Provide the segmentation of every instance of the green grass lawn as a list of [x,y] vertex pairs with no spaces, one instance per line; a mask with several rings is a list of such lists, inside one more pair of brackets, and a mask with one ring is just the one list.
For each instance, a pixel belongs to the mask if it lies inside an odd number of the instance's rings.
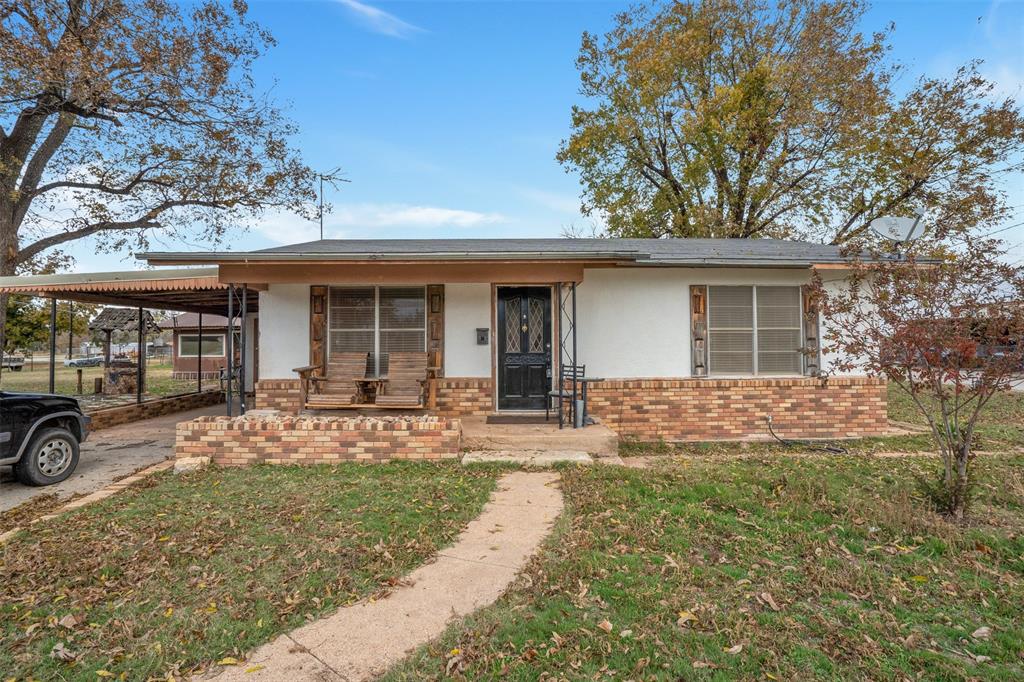
[[[454,538],[468,520],[479,514],[495,483],[493,470],[434,464],[395,463],[384,465],[342,465],[334,467],[263,466],[212,470],[184,476],[158,475],[109,499],[34,526],[0,548],[0,679],[95,680],[107,675],[129,680],[166,679],[228,657],[236,657],[281,633],[345,604],[382,591]],[[71,652],[75,660],[64,663],[53,656],[54,650]]]
[[[172,364],[170,360],[160,361],[151,358],[146,367],[148,373],[147,394],[151,396],[163,396],[180,394],[195,391],[198,383],[194,380],[172,379]],[[15,392],[47,392],[49,387],[48,376],[48,365],[44,363],[36,363],[33,368],[26,364],[22,371],[16,372],[5,370],[0,374],[0,389]],[[55,371],[55,393],[77,397],[77,368],[66,367],[59,358]],[[83,374],[83,392],[87,396],[93,392],[94,378],[103,376],[103,367],[81,367]],[[217,382],[206,379],[203,384],[210,386]]]
[[925,458],[795,457],[773,456],[744,458],[675,458],[646,471],[606,466],[562,470],[568,507],[557,533],[516,586],[495,605],[451,629],[442,640],[423,648],[387,676],[388,681],[444,678],[529,680],[850,679],[1022,679],[1024,668],[1024,456],[995,456],[979,461],[981,476],[972,527],[958,528],[929,513],[915,494],[914,476],[934,474],[935,462]]

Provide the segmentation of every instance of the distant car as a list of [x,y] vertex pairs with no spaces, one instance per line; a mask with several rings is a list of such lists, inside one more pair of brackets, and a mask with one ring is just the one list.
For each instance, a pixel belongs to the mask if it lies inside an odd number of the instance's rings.
[[68,367],[78,368],[83,367],[95,367],[103,365],[103,358],[100,356],[95,356],[93,357],[66,359],[63,364]]
[[0,353],[0,368],[15,371],[21,371],[25,363],[25,358],[23,355],[16,353],[10,354],[4,353]]
[[0,427],[0,465],[12,465],[17,479],[25,485],[40,486],[58,483],[70,477],[79,462],[79,445],[88,435],[89,417],[83,414],[77,401],[69,397],[46,394],[14,393],[0,391],[0,414],[4,415]]

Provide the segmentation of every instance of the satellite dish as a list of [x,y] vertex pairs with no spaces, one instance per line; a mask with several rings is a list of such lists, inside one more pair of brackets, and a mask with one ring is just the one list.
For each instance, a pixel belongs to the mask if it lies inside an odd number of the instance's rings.
[[912,218],[885,216],[875,219],[870,223],[870,227],[873,232],[885,239],[899,243],[905,243],[910,242],[920,236],[918,228],[925,214],[923,211],[919,211],[917,218]]

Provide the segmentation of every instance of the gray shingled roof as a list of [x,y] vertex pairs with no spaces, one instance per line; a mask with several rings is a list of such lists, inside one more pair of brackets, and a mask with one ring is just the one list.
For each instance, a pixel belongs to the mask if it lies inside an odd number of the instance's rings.
[[846,260],[837,246],[809,242],[763,239],[657,239],[550,238],[546,239],[479,239],[323,240],[271,248],[252,252],[146,253],[138,256],[153,262],[201,262],[319,260],[337,259],[346,260],[438,259],[465,260],[512,259],[593,260],[611,260],[633,262],[639,265],[696,265],[713,266],[752,265],[806,267],[816,263],[840,263]]

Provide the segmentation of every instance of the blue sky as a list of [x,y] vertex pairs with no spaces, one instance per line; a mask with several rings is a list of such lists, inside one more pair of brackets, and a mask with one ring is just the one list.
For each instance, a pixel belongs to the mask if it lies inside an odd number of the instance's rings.
[[[578,213],[579,183],[553,159],[560,141],[568,135],[570,107],[580,100],[575,62],[582,31],[604,32],[626,2],[377,2],[369,0],[252,0],[251,16],[271,31],[279,43],[257,64],[256,75],[261,88],[270,89],[302,131],[295,141],[309,164],[319,169],[342,168],[350,182],[327,194],[335,212],[326,218],[326,236],[380,238],[451,236],[466,237],[557,236],[570,226],[588,229],[591,222]],[[893,58],[908,64],[907,86],[920,74],[948,75],[969,58],[985,59],[983,72],[996,82],[1001,92],[1024,100],[1024,2],[946,2],[908,0],[875,3],[862,24],[865,31],[879,30],[895,21]],[[316,239],[318,227],[289,216],[271,216],[229,240],[232,251]],[[118,269],[137,265],[129,255],[95,255],[87,242],[76,249],[79,270]],[[1019,175],[1005,183],[1018,216],[1007,225],[1024,220],[1024,181]],[[153,244],[154,250],[204,247],[167,241]],[[1024,244],[1023,225],[1005,233],[1010,243]],[[1024,245],[1014,248],[1015,259],[1024,259]]]

